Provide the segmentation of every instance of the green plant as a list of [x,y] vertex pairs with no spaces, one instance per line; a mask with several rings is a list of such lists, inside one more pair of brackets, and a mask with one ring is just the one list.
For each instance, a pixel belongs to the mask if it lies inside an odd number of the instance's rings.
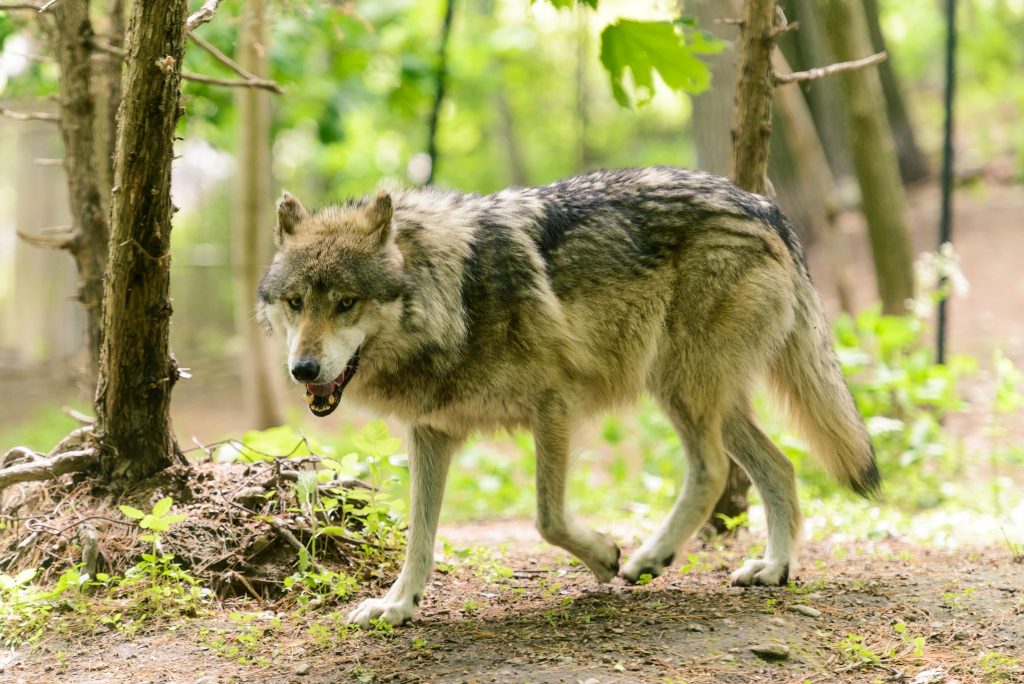
[[898,622],[893,625],[893,629],[900,638],[903,643],[913,647],[913,656],[920,659],[924,654],[924,650],[926,642],[926,638],[922,635],[914,635],[910,634],[905,623]]
[[975,588],[968,587],[961,590],[952,590],[944,592],[942,596],[942,602],[945,607],[952,610],[961,610],[967,607],[974,600]]
[[845,660],[850,663],[863,663],[876,664],[880,663],[881,659],[876,653],[866,646],[865,640],[864,636],[848,633],[847,636],[840,640],[838,645],[840,652]]

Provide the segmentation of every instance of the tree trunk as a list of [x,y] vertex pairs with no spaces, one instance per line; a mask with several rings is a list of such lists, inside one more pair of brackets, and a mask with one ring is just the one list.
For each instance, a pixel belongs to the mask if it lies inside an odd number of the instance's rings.
[[97,429],[101,469],[109,481],[124,485],[150,475],[175,462],[184,463],[171,429],[169,414],[171,391],[179,373],[169,350],[169,325],[172,308],[169,294],[171,214],[170,182],[175,127],[179,114],[180,75],[185,41],[186,0],[133,0],[126,38],[126,57],[115,159],[115,184],[112,197],[110,250],[105,281],[103,323],[104,334],[96,402]]
[[[813,117],[816,130],[835,178],[841,182],[853,174],[853,168],[845,126],[843,100],[840,90],[840,84],[831,78],[824,78],[798,84]],[[789,20],[799,22],[800,28],[780,36],[779,45],[793,69],[799,71],[831,64],[837,60],[826,38],[818,0],[783,0],[779,3],[784,9]]]
[[[735,50],[724,50],[719,53],[702,57],[712,73],[712,87],[703,93],[693,97],[692,133],[697,153],[698,164],[701,169],[720,176],[730,175],[732,160],[731,122],[735,97],[737,67]],[[735,24],[720,21],[738,17],[738,2],[715,0],[698,0],[687,4],[695,14],[698,26],[733,45],[738,44],[738,30]]]
[[102,338],[102,313],[103,277],[107,254],[107,225],[98,182],[95,134],[96,110],[92,92],[91,47],[93,32],[89,17],[88,0],[63,0],[54,5],[56,24],[56,49],[60,74],[60,126],[64,147],[64,168],[67,176],[72,222],[72,229],[67,247],[75,259],[80,278],[78,298],[86,311],[86,331],[90,382],[95,383],[99,367]]
[[[266,337],[252,321],[252,312],[256,309],[255,294],[262,268],[269,262],[271,254],[271,232],[263,228],[273,214],[271,187],[271,94],[261,89],[243,88],[236,93],[239,134],[237,148],[238,168],[232,242],[233,254],[234,313],[236,334],[242,338],[243,356],[241,367],[241,383],[249,421],[255,428],[264,429],[283,423],[277,397],[281,395],[273,379],[278,373],[271,373],[273,356]],[[262,78],[269,74],[266,35],[266,0],[251,0],[244,5],[236,61],[249,72]]]
[[[914,183],[928,178],[930,174],[927,161],[917,143],[915,134],[906,109],[905,103],[892,61],[892,54],[888,53],[890,58],[878,65],[880,81],[885,98],[887,116],[893,133],[901,176],[904,183]],[[863,4],[873,52],[888,51],[881,28],[877,0],[863,0]]]
[[[905,302],[913,296],[912,261],[906,223],[905,199],[891,133],[885,112],[883,96],[878,74],[871,68],[843,72],[838,75],[845,101],[846,118],[854,165],[861,190],[861,202],[867,221],[879,292],[885,314],[906,314]],[[836,57],[841,61],[855,60],[871,53],[871,47],[862,6],[859,0],[823,0],[826,31]]]
[[759,194],[770,194],[767,174],[770,136],[772,125],[772,101],[774,86],[774,76],[772,68],[772,55],[774,48],[773,31],[776,13],[776,0],[747,0],[741,32],[741,58],[733,118],[733,132],[732,180],[741,188]]
[[435,95],[428,122],[427,153],[430,160],[430,169],[425,184],[432,184],[436,176],[436,170],[438,159],[437,136],[441,106],[444,100],[447,76],[447,47],[450,36],[453,17],[455,0],[446,0],[442,31],[438,52],[438,62],[435,77]]
[[[771,58],[774,48],[773,30],[776,16],[776,0],[747,0],[740,35],[740,61],[733,118],[732,179],[740,188],[760,194],[769,194],[770,183],[767,176],[774,82]],[[734,518],[747,510],[750,481],[744,471],[730,459],[730,470],[725,490],[716,504],[709,522],[720,534],[729,530],[722,517]]]

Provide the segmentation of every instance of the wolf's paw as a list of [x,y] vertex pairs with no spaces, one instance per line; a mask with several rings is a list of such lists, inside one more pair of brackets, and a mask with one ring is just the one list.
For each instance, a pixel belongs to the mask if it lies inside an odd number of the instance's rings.
[[630,559],[620,573],[627,583],[634,584],[639,583],[644,575],[648,575],[652,578],[660,576],[664,571],[674,560],[674,553],[662,554],[659,558],[658,554],[645,553],[642,548]]
[[753,560],[745,561],[743,566],[731,574],[731,578],[733,586],[749,586],[753,585],[772,586],[781,586],[788,583],[789,575],[789,563],[783,561]]
[[594,574],[599,583],[608,583],[618,574],[620,565],[621,551],[616,543],[604,535],[597,534],[601,543],[594,549],[591,557],[587,559],[581,559]]
[[348,614],[347,623],[364,627],[370,626],[372,620],[382,620],[391,626],[398,626],[407,622],[412,618],[415,608],[413,600],[396,600],[386,596],[379,599],[368,599],[363,601],[353,610]]

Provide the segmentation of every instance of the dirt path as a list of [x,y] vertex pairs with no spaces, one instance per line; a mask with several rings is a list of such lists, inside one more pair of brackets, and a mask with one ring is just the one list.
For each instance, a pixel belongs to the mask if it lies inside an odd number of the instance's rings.
[[[1006,548],[941,553],[890,541],[808,546],[796,584],[788,588],[744,590],[728,586],[727,568],[734,567],[751,540],[744,540],[734,549],[704,550],[694,543],[685,574],[678,567],[646,586],[596,585],[590,576],[551,549],[538,543],[528,523],[449,527],[441,532],[457,547],[484,541],[491,549],[502,543],[511,545],[500,561],[469,562],[437,574],[415,623],[387,632],[346,632],[326,610],[303,618],[283,613],[278,627],[271,612],[249,603],[128,637],[101,629],[86,635],[49,637],[33,650],[19,649],[0,657],[0,681],[33,683],[164,682],[211,684],[218,682],[672,682],[836,682],[904,681],[919,684],[1024,681],[1024,565],[1013,562]],[[789,650],[783,659],[754,653],[753,646]],[[492,580],[506,566],[514,573],[504,581]]]

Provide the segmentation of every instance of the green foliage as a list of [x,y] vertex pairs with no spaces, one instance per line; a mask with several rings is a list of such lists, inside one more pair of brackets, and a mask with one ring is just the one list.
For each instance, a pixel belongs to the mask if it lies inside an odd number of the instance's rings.
[[[655,71],[671,89],[699,94],[710,86],[711,78],[709,68],[695,55],[719,53],[725,45],[705,32],[693,30],[694,23],[688,20],[677,22],[621,19],[602,30],[600,59],[610,75],[613,96],[622,107],[648,103],[653,95]],[[634,93],[632,97],[627,91],[625,73],[628,68],[631,74]]]
[[847,636],[840,640],[838,647],[843,658],[850,663],[865,663],[875,665],[881,663],[881,657],[877,654],[866,645],[864,636],[848,633]]

